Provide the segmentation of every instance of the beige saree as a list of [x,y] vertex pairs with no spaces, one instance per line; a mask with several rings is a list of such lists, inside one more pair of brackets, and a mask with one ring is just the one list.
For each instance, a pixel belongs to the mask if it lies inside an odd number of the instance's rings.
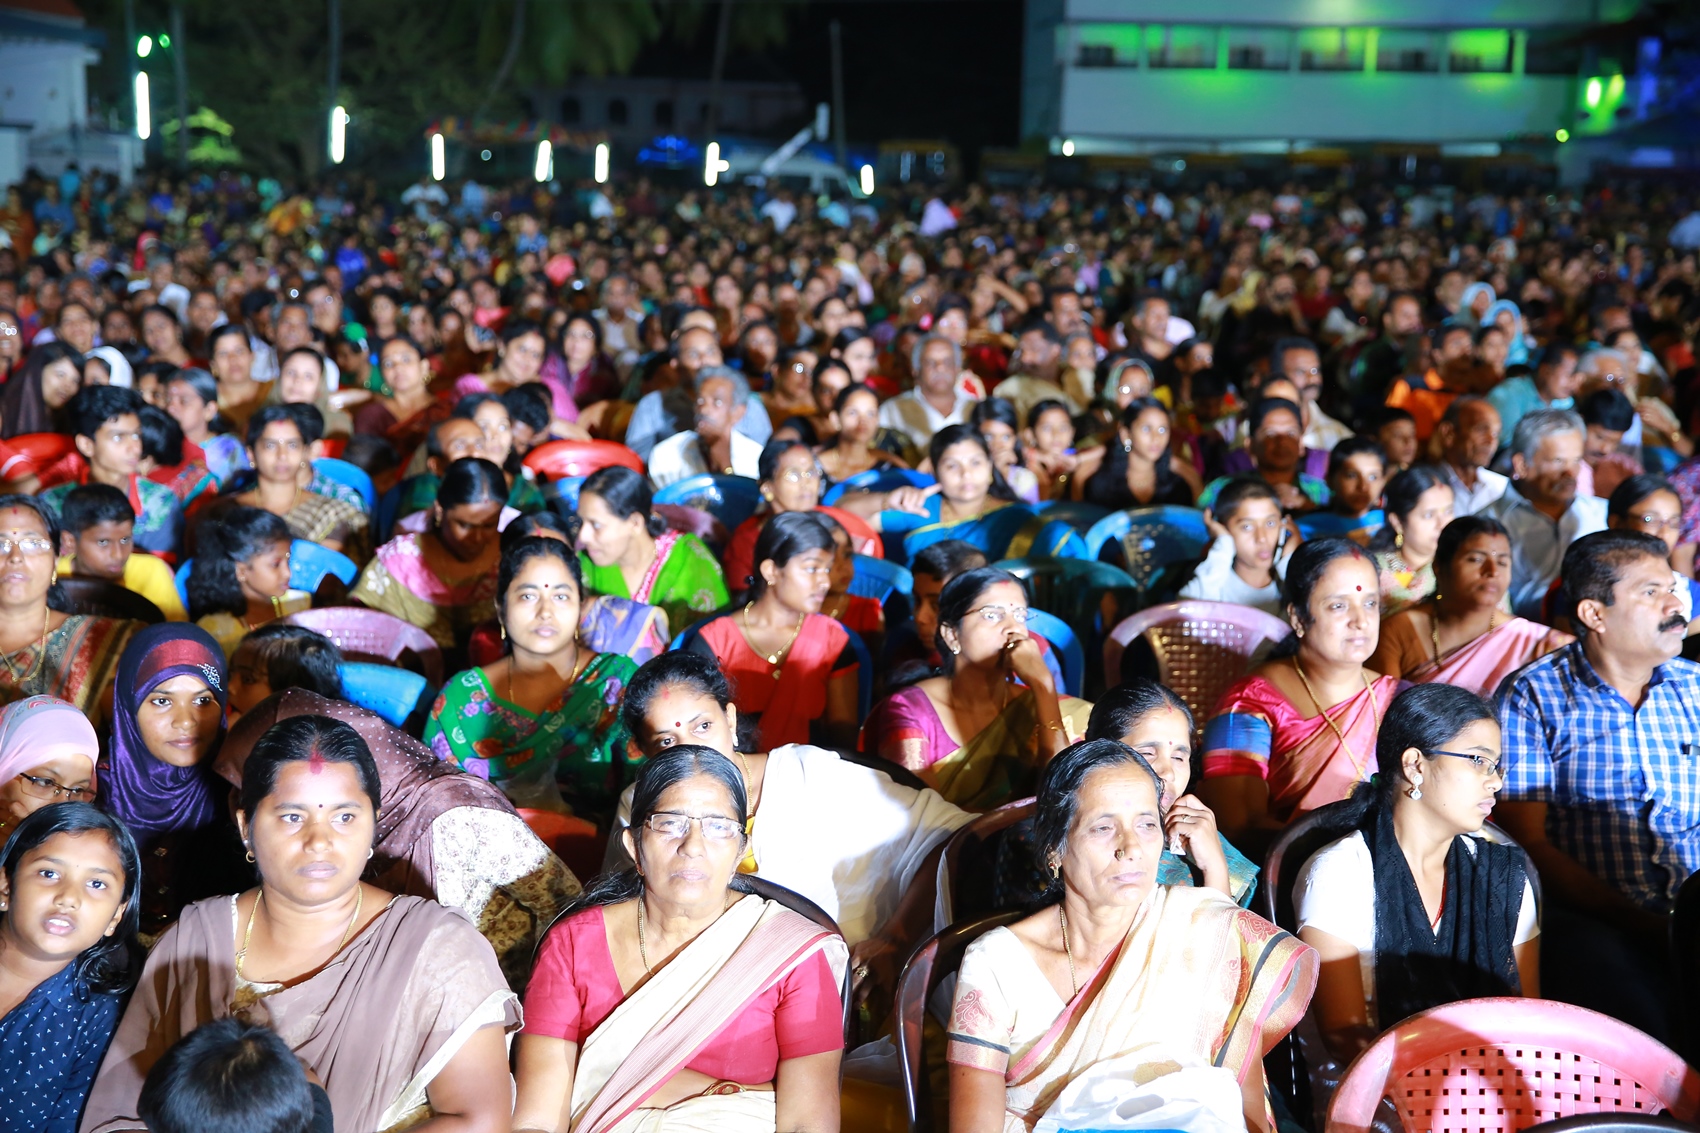
[[1316,984],[1319,967],[1316,951],[1210,889],[1156,886],[1124,941],[1036,1041],[1024,1049],[1013,1040],[1022,1020],[1044,1004],[1011,1002],[1010,988],[1019,986],[1015,962],[1000,963],[1003,970],[983,984],[966,958],[958,982],[947,1051],[949,1062],[1004,1074],[1007,1088],[1005,1133],[1027,1133],[1042,1118],[1066,1086],[1114,1061],[1119,1076],[1134,1062],[1140,1071],[1128,1081],[1143,1084],[1200,1060],[1229,1071],[1239,1081],[1303,1015]]
[[135,1113],[145,1075],[173,1043],[202,1024],[233,1015],[238,998],[249,1004],[239,1013],[247,1021],[269,1025],[320,1078],[329,1096],[338,1130],[396,1133],[431,1117],[426,1088],[478,1029],[489,1026],[517,1029],[521,1012],[491,949],[463,913],[417,897],[397,897],[322,970],[308,978],[276,990],[238,982],[234,969],[235,933],[232,896],[192,903],[156,944],[101,1067],[80,1127],[83,1133],[147,1129]]
[[777,903],[748,895],[735,903],[713,924],[629,996],[583,1041],[575,1068],[571,1105],[573,1133],[750,1133],[775,1127],[775,1094],[770,1090],[705,1093],[662,1109],[642,1109],[647,1100],[689,1062],[693,1054],[765,990],[818,951],[824,954],[840,982],[848,962],[848,951],[841,938]]

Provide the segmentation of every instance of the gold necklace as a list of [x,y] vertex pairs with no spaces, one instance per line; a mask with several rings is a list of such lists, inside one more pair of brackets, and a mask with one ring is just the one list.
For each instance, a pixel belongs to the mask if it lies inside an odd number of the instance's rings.
[[[786,656],[797,640],[807,615],[799,616],[790,638],[782,648],[764,657],[769,666],[779,666],[782,658]],[[750,629],[749,612],[755,603],[750,601],[743,609],[742,615],[747,641]],[[780,679],[781,673],[776,671],[772,674],[775,680]]]
[[[263,899],[263,888],[258,891],[247,923],[242,946],[235,954],[235,975],[246,980],[242,967],[251,942],[251,937],[257,913]],[[364,885],[357,885],[357,899],[353,914],[337,947],[332,954],[333,959],[346,946],[358,921],[363,903]]]
[[[576,683],[588,666],[588,660],[595,655],[587,650],[579,650],[579,654],[575,658],[573,670],[566,683],[569,688]],[[515,666],[514,659],[510,654],[506,677],[506,699],[511,704],[519,704],[513,698],[513,673]]]
[[[1431,639],[1433,646],[1435,663],[1438,667],[1442,659],[1438,634],[1439,608],[1438,598],[1434,603],[1434,610],[1431,616]],[[1485,636],[1495,630],[1497,621],[1498,609],[1494,608],[1490,613],[1490,618],[1487,630],[1481,636]]]
[[21,676],[12,664],[9,655],[0,652],[0,661],[4,661],[6,668],[11,674],[16,684],[20,685],[38,675],[45,662],[45,642],[48,632],[48,625],[52,609],[44,605],[43,631],[38,644],[38,653],[33,664]]
[[[636,900],[638,945],[640,954],[640,962],[644,965],[646,976],[651,969],[647,958],[645,942],[645,935],[644,896],[640,893]],[[733,896],[730,890],[723,905],[723,913],[728,909],[733,901]]]
[[[1336,721],[1321,705],[1304,672],[1296,654],[1293,661],[1295,669],[1319,713],[1335,733],[1341,746],[1357,773],[1358,781],[1368,781],[1370,776],[1364,763],[1359,760]],[[1369,695],[1373,713],[1378,722],[1380,718],[1379,709],[1371,686],[1360,665],[1360,676]]]
[[1067,919],[1063,907],[1060,903],[1058,908],[1065,953],[1067,958],[1071,983],[1071,1002],[1078,994],[1078,986],[1075,965],[1069,940]]

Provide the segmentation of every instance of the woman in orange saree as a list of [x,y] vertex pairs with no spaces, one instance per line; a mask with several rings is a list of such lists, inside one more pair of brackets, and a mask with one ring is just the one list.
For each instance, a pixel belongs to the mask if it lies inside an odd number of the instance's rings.
[[1375,739],[1379,723],[1400,682],[1364,667],[1379,641],[1379,588],[1374,561],[1357,545],[1341,537],[1308,541],[1293,554],[1283,581],[1283,598],[1293,633],[1270,660],[1227,689],[1205,731],[1202,800],[1216,812],[1222,833],[1237,845],[1261,847],[1297,815],[1347,797],[1356,783],[1367,781],[1375,771]]

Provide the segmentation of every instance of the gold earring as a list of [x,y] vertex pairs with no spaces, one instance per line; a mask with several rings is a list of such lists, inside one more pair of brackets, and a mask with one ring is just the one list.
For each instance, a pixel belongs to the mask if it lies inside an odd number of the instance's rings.
[[505,641],[506,637],[505,625],[504,625],[499,622],[498,626],[500,638]]
[[1060,877],[1060,863],[1053,863],[1051,867],[1051,874],[1054,879]]
[[257,862],[253,852],[250,848],[245,855],[247,863],[253,864]]
[[1395,539],[1395,549],[1402,549],[1403,545],[1403,537],[1402,532],[1396,532]]

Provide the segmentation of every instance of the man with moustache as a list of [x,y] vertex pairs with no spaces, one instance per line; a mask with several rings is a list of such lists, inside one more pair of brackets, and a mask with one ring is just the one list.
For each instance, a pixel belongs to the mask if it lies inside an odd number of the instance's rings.
[[1559,604],[1579,639],[1512,674],[1498,692],[1503,738],[1503,801],[1493,817],[1529,852],[1544,889],[1541,995],[1601,1010],[1669,1043],[1672,1029],[1669,916],[1679,889],[1700,859],[1700,665],[1678,658],[1687,626],[1661,538],[1616,528],[1580,537],[1564,553]]
[[1580,537],[1607,527],[1606,500],[1577,494],[1577,480],[1585,448],[1585,429],[1581,418],[1571,410],[1537,410],[1522,416],[1512,439],[1512,483],[1500,498],[1480,512],[1501,522],[1509,531],[1513,558],[1510,597],[1514,614],[1535,621],[1547,621],[1543,607],[1550,588],[1558,577],[1566,548]]

